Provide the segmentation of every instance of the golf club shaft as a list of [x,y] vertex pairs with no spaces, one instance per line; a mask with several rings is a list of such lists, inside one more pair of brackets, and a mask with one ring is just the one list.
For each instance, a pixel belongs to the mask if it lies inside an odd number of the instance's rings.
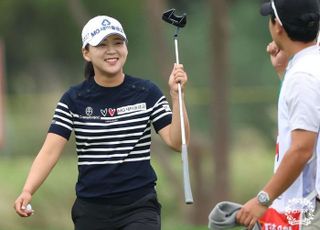
[[[178,84],[178,91],[179,109],[180,118],[181,128],[181,133],[182,145],[186,145],[185,129],[184,120],[183,106],[182,97],[182,91],[180,81]],[[175,48],[176,64],[179,64],[179,59],[178,44],[178,40],[176,35],[174,39]]]
[[178,42],[177,35],[178,31],[177,30],[175,37],[174,38],[175,50],[176,64],[179,64],[179,57],[178,46]]
[[[186,142],[185,131],[184,114],[183,109],[182,94],[181,85],[182,84],[178,83],[178,91],[179,109],[181,126],[182,152],[181,151],[182,156],[183,174],[183,182],[184,186],[185,202],[187,204],[191,204],[193,203],[192,190],[191,192],[190,180],[189,169],[188,164],[189,166],[188,159],[188,154]],[[179,64],[179,60],[178,43],[177,37],[176,35],[174,39],[175,49],[176,59],[176,63]]]
[[183,105],[182,98],[182,94],[181,85],[182,84],[178,83],[178,95],[179,107],[180,121],[181,131],[181,135],[182,145],[186,145],[185,129],[184,120]]

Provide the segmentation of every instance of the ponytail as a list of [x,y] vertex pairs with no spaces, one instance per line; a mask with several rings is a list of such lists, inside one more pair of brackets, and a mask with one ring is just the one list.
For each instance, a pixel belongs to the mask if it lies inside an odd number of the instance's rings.
[[[85,61],[84,71],[84,75],[85,79],[89,79],[95,75],[94,70],[92,63],[92,62]],[[86,50],[89,50],[89,46],[88,43],[85,47]]]
[[87,62],[86,60],[85,64],[84,73],[85,79],[90,79],[88,78],[94,77],[95,73],[94,74],[94,69],[92,63],[93,62]]

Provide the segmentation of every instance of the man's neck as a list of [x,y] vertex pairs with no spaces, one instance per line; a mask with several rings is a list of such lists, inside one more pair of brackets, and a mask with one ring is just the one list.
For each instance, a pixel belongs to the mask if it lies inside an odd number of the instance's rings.
[[288,45],[284,48],[284,52],[291,58],[292,57],[297,53],[306,48],[313,46],[317,44],[315,40],[314,41],[305,43],[306,42],[302,42],[292,41],[288,42]]

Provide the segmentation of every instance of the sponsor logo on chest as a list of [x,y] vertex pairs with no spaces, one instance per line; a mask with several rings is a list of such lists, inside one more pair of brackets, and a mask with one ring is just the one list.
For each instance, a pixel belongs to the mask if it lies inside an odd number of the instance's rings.
[[101,109],[100,111],[101,113],[104,117],[109,116],[113,117],[115,115],[116,111],[116,109],[112,108],[104,108],[106,109]]
[[139,104],[130,105],[118,108],[117,109],[117,114],[120,115],[130,113],[141,111],[143,111],[147,109],[146,107],[146,103],[137,103]]
[[146,103],[139,103],[137,104],[125,106],[118,108],[108,108],[100,109],[100,111],[101,115],[105,117],[109,116],[112,117],[116,115],[121,115],[125,114],[130,113],[141,111],[143,111],[147,109],[146,107]]

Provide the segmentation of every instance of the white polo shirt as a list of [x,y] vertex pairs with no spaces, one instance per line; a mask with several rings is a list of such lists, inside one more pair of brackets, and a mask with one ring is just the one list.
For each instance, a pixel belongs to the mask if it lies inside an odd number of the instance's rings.
[[[320,46],[313,46],[302,50],[295,55],[290,61],[286,70],[286,73],[283,81],[278,103],[278,152],[275,158],[275,166],[274,170],[276,171],[290,146],[291,142],[291,133],[293,130],[300,129],[318,133],[320,126]],[[289,203],[292,199],[305,197],[316,189],[320,195],[320,144],[316,144],[314,152],[314,157],[310,160],[294,183],[277,199],[273,203],[271,207],[280,212],[284,212]]]

